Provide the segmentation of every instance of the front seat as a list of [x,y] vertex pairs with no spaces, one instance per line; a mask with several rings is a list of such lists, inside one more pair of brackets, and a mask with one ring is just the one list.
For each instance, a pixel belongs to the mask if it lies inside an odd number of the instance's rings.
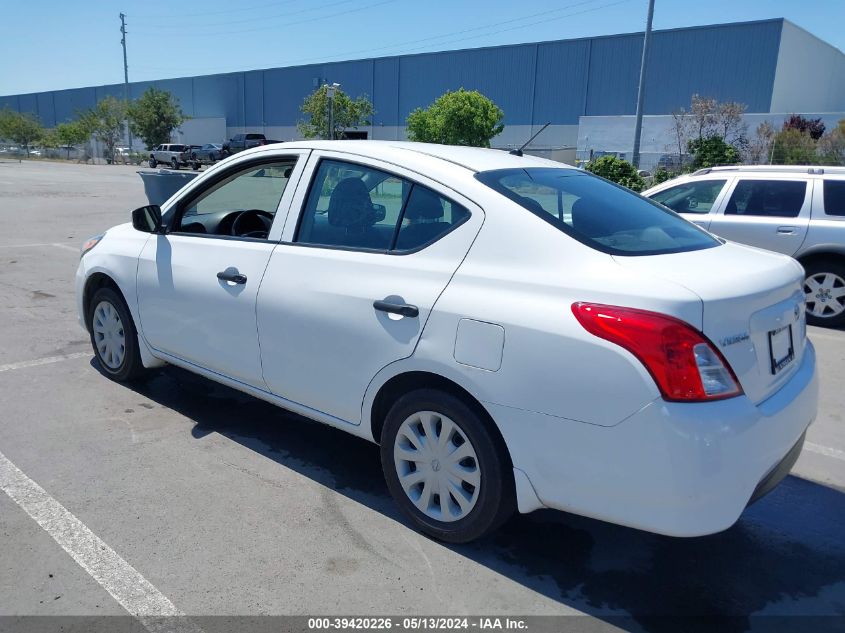
[[371,227],[378,219],[368,190],[363,181],[358,178],[351,177],[343,180],[338,183],[331,195],[327,211],[328,222],[332,226],[344,229],[345,235],[342,240],[343,245],[365,247],[373,247],[373,243],[378,236],[371,235]]
[[451,227],[450,223],[443,221],[444,211],[442,199],[432,191],[420,186],[415,186],[406,206],[404,218],[410,222],[400,230],[395,248],[404,250],[413,249],[423,245],[431,241]]

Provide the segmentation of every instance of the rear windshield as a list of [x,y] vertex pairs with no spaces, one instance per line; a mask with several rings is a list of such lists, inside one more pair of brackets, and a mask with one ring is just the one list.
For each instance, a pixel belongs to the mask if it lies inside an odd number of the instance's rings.
[[622,187],[583,171],[559,168],[497,169],[476,174],[478,180],[510,199],[566,234],[599,251],[619,255],[651,255],[673,253],[704,249],[721,245],[718,240],[673,212]]

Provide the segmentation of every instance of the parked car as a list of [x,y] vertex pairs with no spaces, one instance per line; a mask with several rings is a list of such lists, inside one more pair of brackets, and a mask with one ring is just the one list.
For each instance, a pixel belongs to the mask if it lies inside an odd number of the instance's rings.
[[781,166],[741,166],[703,169],[692,174],[671,180],[645,191],[644,195],[670,208],[722,238],[793,256],[802,264],[806,272],[804,284],[808,322],[815,325],[837,327],[845,326],[845,167]]
[[163,144],[156,147],[151,153],[149,159],[149,167],[154,168],[159,164],[170,165],[171,168],[177,170],[182,166],[186,166],[190,165],[197,171],[201,165],[196,161],[192,160],[192,155],[195,151],[199,150],[201,146],[197,145],[173,144]]
[[222,150],[222,144],[207,143],[192,150],[191,158],[195,163],[206,164],[212,164],[223,157]]
[[223,156],[228,156],[246,149],[270,144],[279,143],[280,141],[266,139],[265,134],[255,133],[247,133],[243,134],[237,134],[228,141],[222,145],[222,150]]
[[[802,268],[791,258],[718,239],[663,207],[584,171],[539,158],[476,148],[375,141],[303,141],[252,149],[205,171],[163,204],[135,209],[131,223],[115,227],[85,244],[76,277],[77,307],[102,372],[114,380],[131,380],[167,362],[379,444],[388,489],[413,526],[450,543],[469,541],[494,529],[512,513],[550,507],[667,535],[696,536],[728,529],[748,505],[773,488],[794,464],[817,408],[816,352],[806,335]],[[343,451],[341,442],[325,449]]]

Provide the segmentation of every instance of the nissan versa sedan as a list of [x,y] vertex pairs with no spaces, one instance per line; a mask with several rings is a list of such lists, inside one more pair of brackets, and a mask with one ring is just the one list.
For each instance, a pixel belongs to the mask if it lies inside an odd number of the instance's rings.
[[76,278],[78,310],[104,374],[124,382],[170,363],[379,444],[388,488],[411,524],[444,542],[466,542],[488,533],[514,513],[553,508],[666,535],[699,536],[730,528],[746,506],[773,488],[794,465],[817,407],[815,352],[806,335],[802,267],[789,257],[722,241],[669,210],[587,172],[542,159],[494,150],[396,142],[295,142],[255,148],[226,159],[193,180],[163,205],[135,209],[131,222],[86,242]]

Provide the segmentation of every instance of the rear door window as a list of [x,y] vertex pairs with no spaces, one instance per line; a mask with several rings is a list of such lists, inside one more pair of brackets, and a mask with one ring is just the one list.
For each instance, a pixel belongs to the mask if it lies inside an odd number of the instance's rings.
[[493,170],[476,174],[477,179],[571,237],[599,251],[620,255],[649,255],[690,251],[719,246],[720,242],[711,235],[669,210],[622,187],[580,170],[560,168],[529,168]]
[[412,251],[432,243],[463,222],[470,215],[468,210],[424,186],[375,168],[341,161],[322,160],[317,170],[302,215],[295,242],[321,246],[396,252]]
[[845,180],[825,180],[823,188],[824,194],[824,207],[826,215],[839,216],[845,216]]
[[711,211],[714,203],[726,183],[725,179],[690,181],[661,191],[648,197],[679,213],[688,213],[705,214]]
[[745,179],[738,182],[725,208],[725,215],[764,216],[762,217],[797,217],[803,207],[807,186],[806,181],[770,180]]

